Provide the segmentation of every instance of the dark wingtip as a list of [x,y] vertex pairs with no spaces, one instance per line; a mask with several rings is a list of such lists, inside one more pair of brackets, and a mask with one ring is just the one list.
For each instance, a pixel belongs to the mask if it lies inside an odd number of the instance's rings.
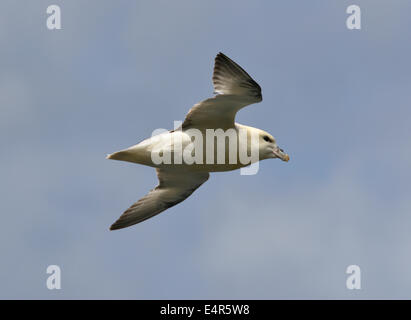
[[229,61],[232,59],[228,58],[228,56],[221,52],[220,52],[216,55],[215,60],[215,62],[218,62],[220,60],[221,62],[225,61]]
[[220,52],[216,55],[215,60],[224,59],[229,59],[224,53]]
[[111,225],[109,229],[111,231],[117,230],[122,228],[121,227],[117,225],[115,224],[117,223],[115,223]]

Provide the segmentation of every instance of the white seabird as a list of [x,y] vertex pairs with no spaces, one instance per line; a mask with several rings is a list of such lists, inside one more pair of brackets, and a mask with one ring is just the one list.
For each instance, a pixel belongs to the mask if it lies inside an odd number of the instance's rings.
[[[225,162],[216,164],[200,163],[189,164],[185,163],[158,164],[153,162],[152,154],[156,149],[159,154],[169,153],[176,154],[176,146],[171,142],[178,138],[182,143],[183,148],[192,142],[192,137],[187,133],[192,129],[196,129],[205,135],[207,129],[221,129],[225,131],[231,129],[236,131],[245,130],[248,136],[255,135],[258,140],[258,161],[270,158],[279,158],[284,161],[289,161],[289,156],[282,149],[278,147],[273,136],[265,131],[235,123],[235,115],[242,108],[248,105],[262,101],[261,88],[242,68],[223,53],[219,53],[216,57],[212,79],[216,95],[193,106],[188,113],[182,125],[179,129],[171,131],[161,135],[162,139],[155,136],[145,140],[138,144],[127,149],[108,155],[108,159],[127,161],[150,166],[156,168],[159,184],[145,196],[139,200],[123,213],[117,221],[111,226],[110,230],[125,228],[148,219],[181,202],[188,197],[209,178],[209,172],[227,171],[245,167],[251,163],[241,163],[237,156],[237,162],[229,162],[228,156],[225,157]],[[250,152],[250,145],[245,148]]]

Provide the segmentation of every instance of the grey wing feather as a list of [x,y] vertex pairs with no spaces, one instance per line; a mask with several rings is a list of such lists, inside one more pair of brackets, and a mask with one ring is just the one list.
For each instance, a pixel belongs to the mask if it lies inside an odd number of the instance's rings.
[[145,196],[139,200],[123,213],[120,217],[110,228],[110,230],[114,230],[124,228],[138,223],[150,218],[175,205],[181,202],[191,195],[191,194],[209,178],[209,173],[188,173],[180,171],[157,169],[157,173],[159,181],[159,185]]
[[237,95],[247,97],[254,103],[262,101],[261,87],[251,77],[247,72],[236,63],[221,52],[216,56],[215,61],[214,70],[212,79],[215,91],[218,94],[226,94]]
[[236,63],[222,53],[219,53],[215,59],[214,71],[212,76],[214,89],[217,94],[215,97],[207,99],[193,106],[187,115],[182,125],[183,130],[191,127],[200,128],[220,128],[224,129],[233,127],[236,113],[242,108],[248,105],[262,101],[261,87],[251,78],[249,74]]

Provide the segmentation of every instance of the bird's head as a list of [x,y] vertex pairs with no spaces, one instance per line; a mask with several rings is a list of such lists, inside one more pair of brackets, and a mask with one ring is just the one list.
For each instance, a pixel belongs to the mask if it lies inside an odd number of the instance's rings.
[[286,162],[288,162],[290,158],[288,154],[284,152],[284,150],[279,147],[276,142],[275,138],[270,134],[262,130],[259,134],[259,147],[260,159],[278,158]]

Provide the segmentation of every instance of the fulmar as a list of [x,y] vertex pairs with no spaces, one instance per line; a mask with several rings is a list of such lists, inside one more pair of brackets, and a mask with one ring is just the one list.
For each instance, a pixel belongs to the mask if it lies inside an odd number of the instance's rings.
[[[145,196],[131,206],[111,225],[110,230],[121,229],[142,222],[183,201],[208,180],[210,172],[217,172],[228,171],[246,167],[261,160],[272,158],[278,158],[284,161],[289,161],[289,156],[278,146],[274,137],[263,130],[235,123],[236,113],[245,106],[262,101],[261,87],[251,77],[248,73],[232,60],[221,52],[216,55],[212,80],[216,96],[196,104],[190,109],[183,122],[177,129],[153,136],[129,148],[108,155],[107,159],[126,161],[146,165],[156,168],[159,184]],[[256,149],[256,157],[249,156]],[[205,141],[212,132],[210,141]],[[241,151],[246,154],[242,157]]]

